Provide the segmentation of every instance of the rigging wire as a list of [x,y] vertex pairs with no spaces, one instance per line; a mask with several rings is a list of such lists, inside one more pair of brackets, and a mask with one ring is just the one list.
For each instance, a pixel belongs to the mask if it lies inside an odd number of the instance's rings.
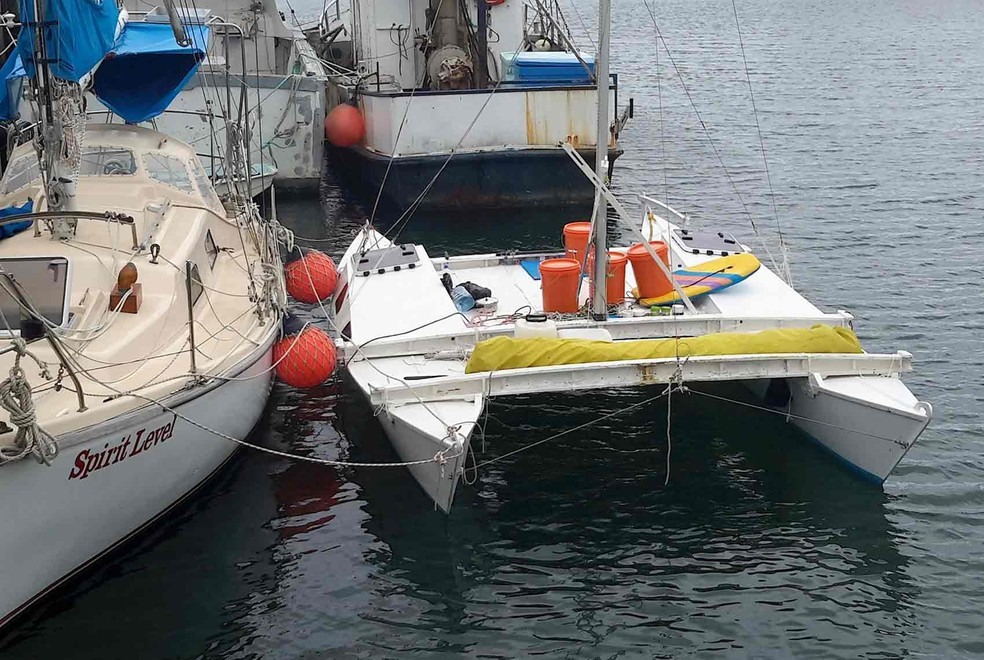
[[770,249],[762,236],[750,211],[720,153],[700,112],[692,95],[659,27],[655,13],[648,0],[643,0],[644,5],[648,11],[658,38],[676,74],[706,138],[717,160],[725,174],[756,236],[760,241],[773,266],[777,271],[781,270]]
[[780,245],[782,252],[782,275],[787,284],[791,284],[791,275],[788,260],[788,254],[777,208],[776,198],[771,178],[766,150],[759,119],[743,41],[736,0],[732,0],[733,9],[743,64],[761,150],[768,187]]

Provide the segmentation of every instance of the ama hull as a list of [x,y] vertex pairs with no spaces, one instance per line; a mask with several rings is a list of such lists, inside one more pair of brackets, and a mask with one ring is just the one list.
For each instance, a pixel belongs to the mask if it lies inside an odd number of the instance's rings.
[[[390,157],[360,147],[344,148],[326,146],[329,165],[340,178],[370,200],[374,200],[385,178],[382,197],[387,206],[403,211],[415,203],[425,209],[477,209],[570,206],[590,208],[593,203],[595,190],[562,148],[499,149],[457,153],[441,171],[447,159],[447,154],[396,157],[387,176],[386,171],[390,164]],[[595,160],[593,150],[579,152],[592,168]],[[621,151],[609,150],[609,173]],[[431,186],[431,181],[440,170],[440,175]],[[430,185],[430,190],[421,198],[421,193]]]
[[[789,414],[789,420],[852,471],[868,481],[879,484],[885,481],[915,442],[932,419],[932,405],[916,400],[900,379],[893,377],[836,377],[826,378],[814,377],[785,380],[789,395],[782,402],[766,397],[775,409]],[[765,397],[768,380],[745,383],[754,392]]]
[[[181,416],[236,438],[245,438],[262,414],[272,384],[270,340],[243,365],[238,377],[247,379],[221,382],[185,401],[175,397],[166,403],[181,417],[151,405],[60,440],[61,451],[50,467],[28,459],[0,467],[0,499],[5,503],[0,512],[0,555],[16,563],[16,569],[5,571],[0,580],[0,626],[4,626],[62,584],[149,525],[200,486],[231,457],[239,445],[195,426]],[[105,459],[92,458],[119,445],[124,449],[105,454]]]

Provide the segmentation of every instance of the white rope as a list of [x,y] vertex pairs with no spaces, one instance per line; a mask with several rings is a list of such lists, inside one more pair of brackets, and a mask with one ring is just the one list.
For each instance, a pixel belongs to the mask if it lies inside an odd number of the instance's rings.
[[20,364],[21,358],[25,356],[32,358],[42,371],[42,377],[50,379],[47,365],[27,350],[25,341],[19,337],[12,340],[15,353],[14,363],[9,372],[9,376],[0,383],[0,404],[9,414],[10,421],[17,429],[13,448],[0,446],[0,465],[25,458],[29,454],[34,455],[38,462],[49,466],[58,453],[58,446],[54,437],[38,425],[31,387]]

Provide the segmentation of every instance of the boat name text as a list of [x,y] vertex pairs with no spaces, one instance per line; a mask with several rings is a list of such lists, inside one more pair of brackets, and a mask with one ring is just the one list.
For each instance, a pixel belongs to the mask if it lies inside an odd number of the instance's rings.
[[78,453],[68,479],[85,479],[93,472],[118,463],[149,450],[172,437],[176,420],[176,416],[169,422],[148,432],[146,427],[135,432],[127,435],[116,444],[112,446],[107,442],[102,451],[95,451],[86,448]]

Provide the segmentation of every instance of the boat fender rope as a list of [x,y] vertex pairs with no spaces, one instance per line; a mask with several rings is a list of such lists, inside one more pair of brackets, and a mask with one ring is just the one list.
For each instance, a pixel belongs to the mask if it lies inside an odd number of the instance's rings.
[[54,437],[38,425],[31,387],[20,363],[22,358],[26,356],[34,360],[41,370],[42,377],[50,379],[48,366],[27,350],[25,341],[19,337],[12,340],[15,353],[14,363],[7,378],[0,382],[0,405],[8,412],[10,421],[17,429],[13,448],[5,447],[0,448],[0,464],[20,460],[30,454],[34,455],[38,462],[49,466],[58,453],[58,446]]

